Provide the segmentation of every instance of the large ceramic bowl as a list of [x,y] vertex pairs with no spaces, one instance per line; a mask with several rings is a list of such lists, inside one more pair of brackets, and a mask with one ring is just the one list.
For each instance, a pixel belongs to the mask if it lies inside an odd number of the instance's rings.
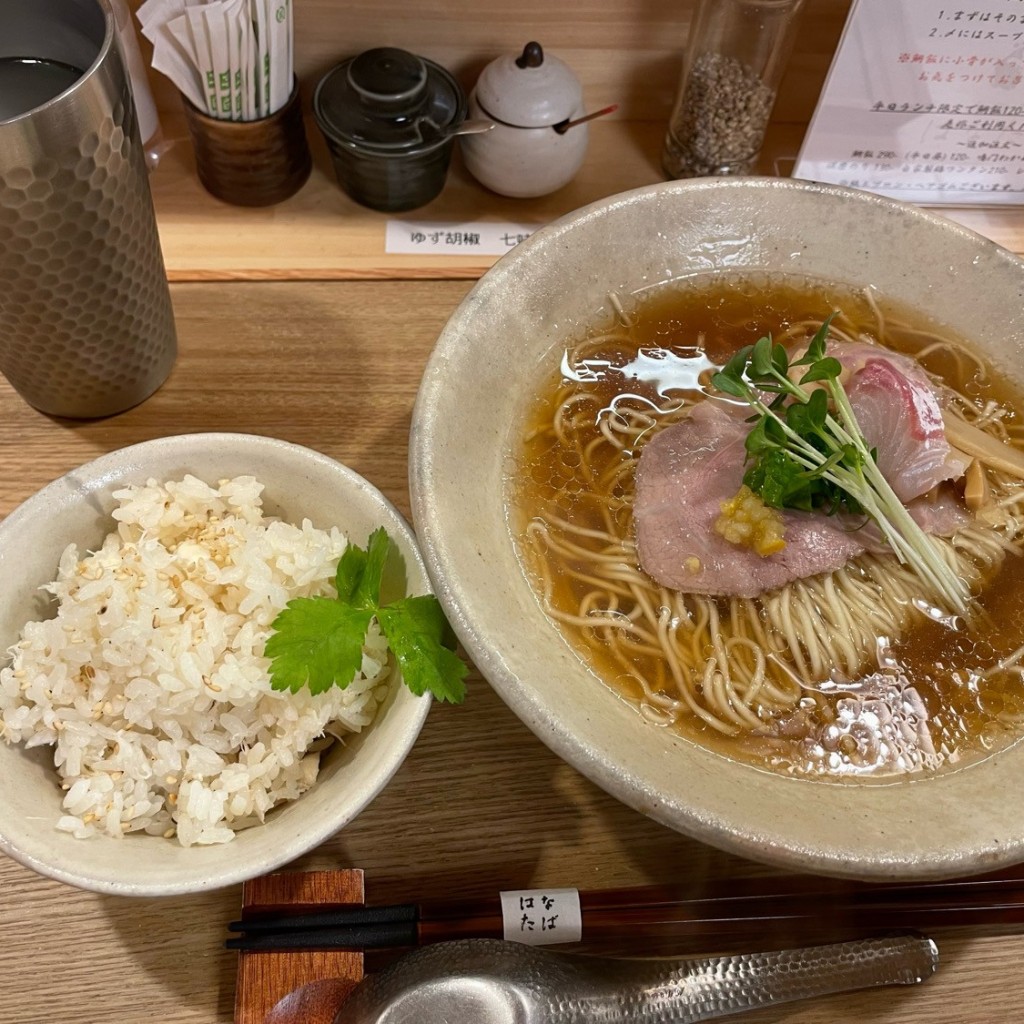
[[[80,840],[54,828],[61,811],[61,794],[50,748],[25,749],[0,742],[0,850],[40,873],[86,889],[117,894],[151,896],[215,889],[268,872],[313,848],[350,822],[386,785],[414,743],[429,710],[429,698],[415,696],[396,677],[371,727],[325,754],[317,782],[297,800],[272,809],[264,824],[242,831],[224,845],[183,847],[173,840],[139,834],[116,839],[103,836]],[[38,588],[54,578],[60,553],[70,541],[82,549],[96,547],[111,527],[112,492],[125,484],[180,479],[187,472],[211,483],[226,477],[252,475],[264,484],[264,511],[296,524],[306,517],[321,530],[336,526],[360,546],[377,526],[385,527],[402,556],[389,564],[387,586],[414,594],[431,591],[412,531],[392,504],[362,477],[328,457],[304,447],[260,436],[218,433],[167,437],[122,449],[69,472],[27,500],[0,523],[0,649],[8,649],[27,620],[39,616]]]
[[893,784],[843,785],[785,778],[732,761],[649,724],[593,676],[545,616],[519,565],[508,520],[506,476],[514,431],[540,374],[552,371],[558,345],[593,318],[612,290],[620,296],[699,273],[727,269],[804,274],[850,286],[875,285],[894,302],[921,310],[981,346],[1000,372],[1024,379],[1024,262],[980,237],[930,213],[858,191],[787,180],[748,179],[674,182],[644,188],[595,203],[542,229],[496,264],[461,303],[439,338],[418,394],[411,439],[411,481],[414,521],[426,563],[453,626],[476,663],[508,704],[555,752],[610,793],[667,826],[731,852],[787,868],[867,879],[935,878],[981,871],[1024,860],[1024,743],[960,772]]

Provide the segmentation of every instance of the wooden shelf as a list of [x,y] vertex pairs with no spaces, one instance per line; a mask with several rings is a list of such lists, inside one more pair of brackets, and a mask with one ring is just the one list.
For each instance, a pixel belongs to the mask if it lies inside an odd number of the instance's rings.
[[[337,185],[327,150],[314,123],[306,124],[315,165],[310,179],[297,195],[275,207],[255,209],[232,206],[210,196],[199,183],[183,119],[170,114],[164,118],[164,131],[171,145],[151,178],[167,272],[172,281],[235,280],[473,279],[481,275],[498,257],[390,255],[384,251],[387,220],[397,217],[442,223],[507,222],[541,225],[593,201],[626,190],[664,180],[659,160],[665,124],[651,121],[596,121],[591,127],[591,141],[586,160],[576,180],[554,194],[534,200],[510,200],[487,191],[468,175],[456,155],[445,191],[429,205],[407,214],[391,215],[364,208],[348,198]],[[1018,253],[1024,253],[1024,208],[943,208],[939,212]],[[803,125],[775,125],[764,149],[761,172],[771,174],[788,174],[798,151]]]
[[401,218],[448,223],[495,221],[542,225],[597,198],[663,179],[658,163],[663,129],[640,121],[592,125],[590,149],[583,169],[574,181],[554,194],[535,200],[510,200],[487,191],[467,174],[456,154],[444,192],[429,205],[405,214],[386,214],[363,207],[348,198],[337,185],[327,149],[314,123],[306,124],[314,161],[312,177],[297,195],[274,207],[258,209],[235,207],[211,197],[200,185],[183,123],[169,119],[172,145],[151,178],[167,271],[171,280],[478,278],[498,257],[408,256],[385,254],[385,230],[388,219]]

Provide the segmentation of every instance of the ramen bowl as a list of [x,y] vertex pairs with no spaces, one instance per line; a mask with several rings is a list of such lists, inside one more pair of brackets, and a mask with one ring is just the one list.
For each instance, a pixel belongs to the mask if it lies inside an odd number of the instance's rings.
[[[43,875],[89,890],[128,896],[164,896],[217,889],[264,874],[309,851],[351,822],[387,785],[416,740],[429,709],[430,697],[417,697],[394,675],[371,724],[321,753],[317,779],[295,799],[277,804],[260,823],[238,831],[230,842],[183,847],[175,838],[133,832],[118,838],[105,833],[79,838],[57,828],[63,797],[51,747],[0,743],[0,775],[4,791],[0,807],[0,851]],[[113,527],[114,492],[128,485],[180,480],[189,473],[208,483],[250,475],[262,484],[264,514],[298,525],[307,517],[320,531],[338,527],[353,543],[364,545],[372,531],[384,526],[399,552],[389,560],[384,579],[385,593],[427,593],[430,585],[411,528],[384,495],[355,472],[317,451],[272,438],[236,433],[200,433],[155,439],[115,451],[68,472],[29,498],[0,522],[0,639],[5,650],[15,643],[25,623],[54,614],[39,589],[53,579],[64,548],[74,542],[81,553],[96,549]],[[184,772],[192,770],[191,753]]]
[[980,347],[998,375],[1020,379],[1024,365],[1024,262],[983,238],[933,214],[868,193],[798,181],[753,178],[665,183],[610,197],[564,217],[532,235],[486,273],[455,311],[437,342],[418,394],[411,435],[411,486],[415,526],[434,588],[468,653],[511,709],[558,755],[619,800],[671,828],[732,853],[784,868],[866,880],[931,879],[988,871],[1024,860],[1024,805],[1013,796],[1024,782],[1024,744],[1019,742],[963,768],[929,775],[893,775],[865,781],[793,778],[734,759],[648,721],[590,670],[545,613],[520,561],[509,502],[525,411],[570,339],[607,310],[613,292],[626,307],[634,298],[712,271],[800,275],[854,289],[876,286],[890,302],[919,311]]

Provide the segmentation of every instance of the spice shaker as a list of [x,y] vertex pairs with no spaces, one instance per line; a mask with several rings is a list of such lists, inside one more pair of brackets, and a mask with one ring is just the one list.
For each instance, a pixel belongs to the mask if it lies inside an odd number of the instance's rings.
[[663,150],[663,170],[671,178],[717,175],[749,175],[761,150],[780,81],[788,59],[799,14],[806,0],[701,0],[688,42],[682,77]]
[[573,71],[559,58],[545,53],[539,43],[529,42],[521,54],[507,54],[486,65],[469,98],[469,117],[493,121],[495,127],[486,133],[463,137],[461,147],[467,169],[479,182],[498,194],[520,198],[543,196],[570,182],[583,162],[588,143],[588,125],[570,123],[583,117],[582,86]]

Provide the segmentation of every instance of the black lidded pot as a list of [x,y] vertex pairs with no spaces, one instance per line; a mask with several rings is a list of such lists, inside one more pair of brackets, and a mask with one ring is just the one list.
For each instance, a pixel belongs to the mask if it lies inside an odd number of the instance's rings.
[[357,202],[377,210],[393,212],[414,209],[434,199],[444,187],[454,143],[453,131],[466,119],[467,97],[453,76],[442,66],[404,50],[386,47],[369,50],[336,65],[318,82],[313,101],[314,116],[329,148],[340,187]]

